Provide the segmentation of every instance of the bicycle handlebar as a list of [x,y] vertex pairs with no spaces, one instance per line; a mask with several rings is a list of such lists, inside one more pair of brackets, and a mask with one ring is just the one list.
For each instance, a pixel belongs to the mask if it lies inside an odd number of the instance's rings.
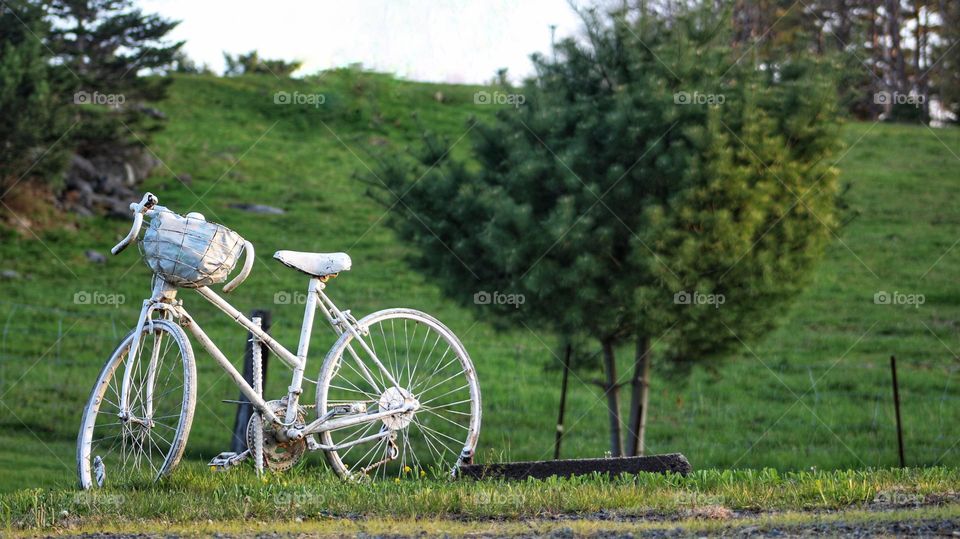
[[130,203],[130,209],[134,214],[134,222],[127,236],[111,249],[112,255],[117,255],[124,250],[131,244],[138,240],[140,230],[142,226],[144,214],[155,206],[158,202],[158,198],[153,194],[148,192],[143,197],[139,203]]
[[224,293],[229,293],[231,292],[244,282],[251,272],[255,258],[254,248],[251,242],[244,240],[244,264],[240,272],[235,278],[225,285],[222,289]]
[[[153,209],[160,202],[156,196],[148,192],[143,197],[139,203],[131,203],[129,207],[134,214],[132,226],[126,237],[111,249],[112,255],[117,255],[139,239],[139,234],[143,223],[144,215],[152,214]],[[224,293],[230,293],[246,280],[251,272],[255,258],[254,246],[248,241],[244,240],[244,264],[239,274],[222,288]]]

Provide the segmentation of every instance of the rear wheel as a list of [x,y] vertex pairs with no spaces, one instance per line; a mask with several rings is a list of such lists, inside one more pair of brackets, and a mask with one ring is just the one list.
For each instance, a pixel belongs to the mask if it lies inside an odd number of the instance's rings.
[[[335,471],[343,477],[353,479],[376,477],[417,478],[427,476],[443,476],[455,473],[460,464],[471,460],[476,447],[481,418],[480,390],[473,364],[459,339],[439,321],[422,312],[406,309],[391,309],[371,314],[358,322],[365,347],[360,345],[351,334],[344,334],[328,355],[322,368],[317,387],[317,410],[321,416],[334,409],[365,409],[367,414],[399,408],[406,403],[415,403],[415,409],[358,425],[320,433],[319,438],[322,446],[341,446],[382,433],[385,437],[326,452],[327,460]],[[367,347],[376,356],[397,383],[393,385],[372,359]]]
[[[134,337],[133,331],[119,345],[102,370],[85,407],[78,439],[77,459],[80,486],[85,489],[124,482],[142,480],[152,481],[173,471],[182,456],[192,422],[196,397],[196,372],[192,348],[182,329],[171,321],[155,320],[143,328],[137,353],[128,361]],[[121,386],[129,369],[128,412],[121,413]]]

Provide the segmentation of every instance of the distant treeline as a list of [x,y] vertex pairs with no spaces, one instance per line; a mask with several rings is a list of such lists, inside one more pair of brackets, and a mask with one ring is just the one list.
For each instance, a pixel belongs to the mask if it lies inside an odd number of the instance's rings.
[[[761,67],[787,57],[799,55],[836,56],[844,67],[840,85],[841,101],[852,115],[858,119],[929,120],[932,114],[935,119],[955,121],[960,108],[960,11],[960,2],[953,0],[732,0],[713,0],[715,10],[729,13],[734,48],[742,55],[741,61],[751,61]],[[613,9],[626,10],[634,17],[668,17],[689,7],[708,3],[702,0],[627,0],[610,5]]]

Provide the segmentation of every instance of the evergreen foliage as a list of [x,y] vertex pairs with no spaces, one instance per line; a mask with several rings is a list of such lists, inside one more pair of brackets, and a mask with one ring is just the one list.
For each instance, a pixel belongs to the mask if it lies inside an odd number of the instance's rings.
[[[40,7],[21,1],[11,1],[0,5],[0,34],[3,38],[0,48],[0,147],[0,200],[14,184],[22,179],[44,175],[50,168],[57,169],[61,163],[58,151],[49,147],[60,137],[63,127],[63,103],[58,99],[54,74],[49,64],[51,55],[37,35],[45,35],[49,26]],[[44,151],[52,153],[35,166],[30,167]]]
[[57,63],[64,71],[61,75],[66,84],[65,93],[72,96],[73,102],[83,106],[75,108],[76,119],[83,123],[74,135],[74,146],[80,155],[91,156],[115,153],[119,147],[137,147],[148,140],[149,133],[161,127],[157,119],[143,112],[140,105],[145,102],[163,100],[170,81],[168,77],[144,76],[162,74],[172,66],[183,43],[168,41],[167,35],[178,23],[153,14],[145,14],[129,0],[52,0],[48,2],[52,28],[49,38],[50,48],[56,53]]
[[245,74],[271,74],[277,77],[288,77],[302,66],[302,62],[298,61],[287,61],[279,59],[269,59],[261,58],[256,50],[243,54],[237,54],[235,57],[227,53],[223,54],[226,66],[224,76],[237,76]]
[[[450,142],[425,133],[423,146],[413,150],[413,160],[398,155],[379,159],[379,170],[370,178],[371,194],[391,210],[389,224],[416,247],[415,263],[457,301],[470,304],[478,290],[524,295],[523,306],[494,305],[502,319],[570,337],[596,338],[604,350],[613,431],[619,428],[614,346],[628,340],[637,340],[637,372],[650,355],[650,346],[675,366],[714,359],[769,330],[805,282],[836,225],[836,172],[831,166],[838,143],[835,84],[824,66],[797,58],[759,69],[731,53],[725,24],[710,12],[692,11],[672,19],[584,13],[586,40],[558,43],[556,61],[534,56],[537,74],[519,89],[501,88],[502,94],[522,94],[523,105],[503,107],[492,124],[472,124],[473,160],[454,159],[448,151]],[[619,454],[617,433],[611,441],[613,454]]]

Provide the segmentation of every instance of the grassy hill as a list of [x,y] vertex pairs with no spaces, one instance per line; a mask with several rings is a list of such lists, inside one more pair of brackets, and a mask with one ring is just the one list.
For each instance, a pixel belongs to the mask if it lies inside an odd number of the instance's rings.
[[[960,290],[960,214],[955,205],[960,169],[960,131],[854,123],[844,129],[849,151],[839,162],[849,201],[860,213],[833,242],[810,287],[787,312],[770,314],[783,319],[782,328],[716,365],[697,367],[689,379],[673,380],[654,369],[648,445],[651,452],[684,452],[696,467],[774,467],[782,469],[885,467],[897,464],[888,357],[898,356],[907,458],[909,465],[960,464],[960,359]],[[408,306],[434,313],[460,336],[476,363],[484,398],[481,460],[545,458],[552,454],[560,374],[552,336],[526,331],[494,333],[483,305],[463,310],[439,295],[437,287],[404,265],[405,248],[382,223],[383,209],[364,196],[364,185],[349,178],[383,148],[400,148],[415,141],[424,127],[448,135],[456,156],[468,152],[467,117],[492,115],[494,105],[474,105],[474,87],[399,82],[386,76],[343,70],[300,82],[269,77],[178,77],[163,108],[171,121],[149,146],[164,164],[142,188],[158,194],[162,204],[180,212],[197,211],[240,232],[258,248],[252,277],[229,299],[243,311],[266,307],[274,312],[274,336],[291,347],[298,337],[302,306],[278,301],[305,290],[307,279],[270,259],[276,249],[350,252],[355,269],[332,282],[327,292],[342,307],[362,315],[385,307]],[[17,271],[22,277],[0,282],[0,491],[33,486],[71,485],[74,480],[74,444],[83,402],[105,358],[134,322],[140,301],[149,293],[149,271],[133,250],[99,265],[86,260],[85,250],[105,252],[128,230],[128,221],[66,217],[66,226],[34,236],[0,229],[0,269]],[[199,400],[187,457],[203,461],[228,447],[232,425],[237,390],[198,346]],[[572,378],[563,456],[598,456],[606,451],[606,415],[600,392],[588,381],[598,375],[581,373]],[[181,296],[193,314],[230,357],[239,362],[245,334],[187,290]],[[319,106],[274,103],[276,91],[324,94]],[[877,292],[924,295],[920,306],[874,304]],[[315,377],[333,334],[316,332],[309,378]],[[284,215],[259,215],[231,208],[234,203],[260,203],[285,208]],[[280,395],[288,380],[279,362],[269,372],[268,393]],[[104,304],[77,303],[86,296]],[[188,184],[174,178],[189,173]],[[312,402],[312,384],[304,392]]]

